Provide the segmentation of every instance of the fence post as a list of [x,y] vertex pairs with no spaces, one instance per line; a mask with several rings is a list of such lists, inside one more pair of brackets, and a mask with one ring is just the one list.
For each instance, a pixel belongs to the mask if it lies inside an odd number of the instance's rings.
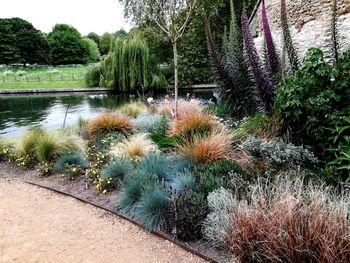
[[14,75],[14,80],[17,81],[16,75]]
[[40,78],[39,75],[37,76],[38,82],[40,82]]
[[27,84],[29,82],[28,79],[27,75],[26,78]]
[[3,83],[5,83],[5,77],[3,76],[2,75]]
[[72,80],[75,81],[74,76],[74,74],[72,74]]
[[52,82],[52,78],[51,74],[49,74],[50,78],[51,83]]
[[61,81],[63,81],[63,75],[61,75]]

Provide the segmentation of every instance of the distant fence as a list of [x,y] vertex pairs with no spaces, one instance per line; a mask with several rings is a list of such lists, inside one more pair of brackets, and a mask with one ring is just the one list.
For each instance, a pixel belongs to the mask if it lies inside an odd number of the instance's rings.
[[47,82],[68,81],[80,81],[84,80],[85,76],[85,74],[74,73],[70,74],[51,74],[47,73],[49,74],[32,75],[16,76],[15,74],[13,75],[6,76],[2,75],[0,78],[0,82],[5,83],[11,83],[36,82]]

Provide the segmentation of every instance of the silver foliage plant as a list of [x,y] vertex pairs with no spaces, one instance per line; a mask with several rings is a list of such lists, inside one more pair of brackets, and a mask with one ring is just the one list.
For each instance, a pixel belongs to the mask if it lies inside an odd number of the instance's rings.
[[211,242],[214,245],[218,247],[224,247],[225,243],[226,235],[230,228],[230,223],[232,219],[233,214],[234,203],[236,202],[236,198],[234,196],[231,191],[221,188],[210,193],[207,198],[209,210],[210,212],[207,217],[203,222],[203,226],[202,230],[204,238]]
[[251,154],[253,157],[265,159],[267,162],[267,169],[266,173],[271,175],[284,170],[293,169],[303,167],[307,167],[317,163],[318,161],[314,154],[307,149],[300,146],[296,146],[290,143],[286,143],[280,140],[264,141],[258,138],[254,137],[249,137],[243,145],[244,150]]

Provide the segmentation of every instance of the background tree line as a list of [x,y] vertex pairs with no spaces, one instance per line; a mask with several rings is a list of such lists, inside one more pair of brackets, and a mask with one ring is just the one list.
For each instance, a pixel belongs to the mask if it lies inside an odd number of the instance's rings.
[[93,32],[84,37],[72,26],[64,24],[56,24],[50,33],[46,34],[35,28],[31,23],[20,18],[6,18],[0,20],[0,64],[8,65],[15,64],[36,64],[49,65],[84,64],[99,61],[101,56],[107,54],[111,46],[112,39],[122,35],[129,34],[122,29],[112,34],[106,33],[101,36]]

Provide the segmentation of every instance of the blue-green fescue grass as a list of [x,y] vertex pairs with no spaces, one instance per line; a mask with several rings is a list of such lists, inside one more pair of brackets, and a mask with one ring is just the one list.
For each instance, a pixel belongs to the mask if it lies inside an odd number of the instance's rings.
[[140,114],[135,120],[135,124],[139,131],[142,132],[150,133],[154,132],[156,128],[159,124],[161,121],[161,115],[153,115],[145,113],[144,114]]
[[119,198],[117,202],[116,208],[123,213],[134,218],[135,214],[136,205],[140,199],[144,190],[147,185],[151,185],[157,182],[156,176],[151,175],[139,169],[137,169],[131,174],[125,177],[125,179],[122,184],[122,186]]
[[78,153],[69,153],[71,154],[66,154],[59,157],[55,163],[54,166],[55,171],[60,172],[64,172],[67,166],[72,165],[74,165],[79,166],[83,168],[87,168],[88,166],[88,162],[87,160],[82,154]]
[[[86,72],[88,68],[92,67],[93,65],[79,65],[75,66],[69,66],[47,67],[33,68],[29,67],[25,68],[14,68],[10,67],[0,68],[0,90],[11,89],[22,89],[57,88],[80,88],[85,87],[84,77]],[[19,72],[22,74],[17,74]]]
[[110,185],[115,189],[119,186],[124,177],[128,174],[134,169],[134,165],[133,164],[130,160],[126,159],[115,159],[106,166],[101,172],[101,177],[104,179],[110,179]]
[[178,194],[182,194],[186,192],[187,190],[192,188],[195,185],[196,181],[195,177],[189,172],[188,171],[186,172],[182,172],[177,174],[172,180],[170,184],[171,188],[174,192]]
[[161,229],[164,225],[166,221],[165,214],[167,208],[171,205],[171,201],[169,192],[165,190],[162,186],[158,185],[150,186],[145,189],[140,199],[137,204],[135,212],[137,220],[149,230],[154,230]]
[[160,180],[164,180],[167,181],[171,178],[170,174],[171,174],[170,164],[169,160],[166,156],[162,154],[150,153],[140,160],[138,164],[138,169],[142,170],[145,173],[152,175],[156,175]]

